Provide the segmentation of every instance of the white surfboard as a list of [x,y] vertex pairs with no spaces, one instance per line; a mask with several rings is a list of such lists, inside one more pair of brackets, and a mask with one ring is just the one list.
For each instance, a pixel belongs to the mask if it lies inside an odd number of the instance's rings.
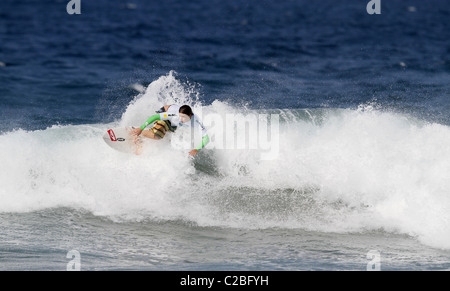
[[141,150],[141,146],[135,143],[134,138],[129,132],[134,128],[130,127],[118,127],[120,128],[115,128],[107,130],[107,131],[103,136],[104,141],[112,148],[118,151],[127,153],[140,154]]

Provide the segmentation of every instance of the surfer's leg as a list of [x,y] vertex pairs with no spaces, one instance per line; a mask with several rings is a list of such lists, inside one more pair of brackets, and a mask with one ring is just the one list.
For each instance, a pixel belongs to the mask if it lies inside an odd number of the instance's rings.
[[157,140],[161,139],[157,134],[156,136],[152,130],[143,130],[141,134],[142,135],[148,138],[151,138]]

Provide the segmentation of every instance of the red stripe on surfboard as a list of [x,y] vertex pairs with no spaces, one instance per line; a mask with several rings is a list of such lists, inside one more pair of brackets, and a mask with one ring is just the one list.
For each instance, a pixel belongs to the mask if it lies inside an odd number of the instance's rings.
[[111,129],[109,130],[108,131],[111,141],[117,141],[117,139],[115,135],[113,130]]

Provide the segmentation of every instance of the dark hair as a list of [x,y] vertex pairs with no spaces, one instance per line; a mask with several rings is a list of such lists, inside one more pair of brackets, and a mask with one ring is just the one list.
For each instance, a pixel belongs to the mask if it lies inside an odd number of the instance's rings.
[[193,114],[191,107],[187,105],[184,105],[180,107],[179,112],[180,113],[186,114],[187,115],[191,117]]

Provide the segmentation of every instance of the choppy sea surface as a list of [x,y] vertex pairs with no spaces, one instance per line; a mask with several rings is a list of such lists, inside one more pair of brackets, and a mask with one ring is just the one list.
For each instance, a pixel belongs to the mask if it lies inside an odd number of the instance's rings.
[[[367,14],[367,1],[252,1],[174,1],[125,1],[81,1],[81,14],[68,15],[65,1],[0,1],[0,270],[66,270],[77,253],[81,270],[450,270],[450,8],[448,1],[381,1],[381,14]],[[147,141],[142,155],[123,154],[108,147],[102,137],[107,129],[122,126],[139,126],[163,104],[190,104],[206,125],[212,142],[194,158],[189,158],[181,130],[159,142]],[[262,128],[264,117],[271,121]],[[240,137],[247,141],[240,148]],[[251,126],[258,119],[258,127]]]

